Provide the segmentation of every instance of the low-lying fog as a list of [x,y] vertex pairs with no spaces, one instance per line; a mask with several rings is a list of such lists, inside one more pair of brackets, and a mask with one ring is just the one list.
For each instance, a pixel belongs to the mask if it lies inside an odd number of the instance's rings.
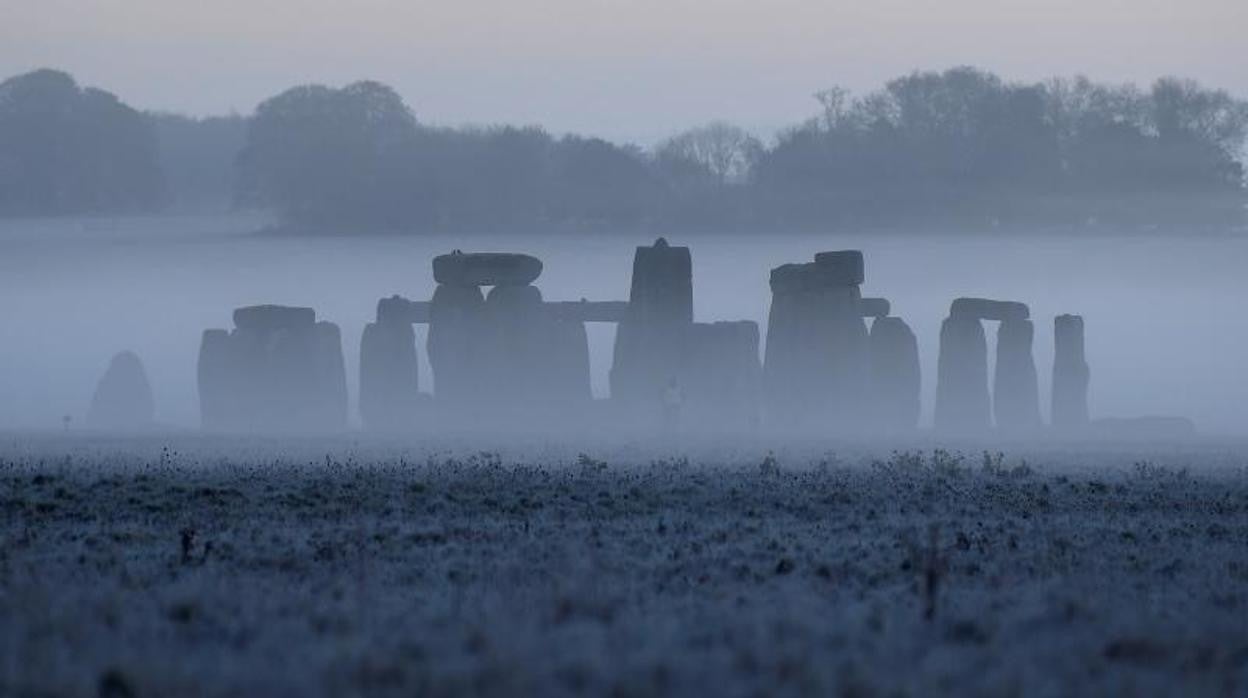
[[[627,300],[634,245],[653,243],[653,236],[596,234],[579,237],[488,236],[334,237],[301,238],[253,236],[256,219],[234,218],[151,218],[104,221],[11,221],[0,224],[0,428],[59,428],[63,414],[80,423],[95,385],[114,352],[131,348],[143,358],[155,392],[159,420],[176,426],[198,424],[194,365],[203,328],[230,328],[233,307],[262,303],[306,305],[342,328],[353,412],[359,338],[380,297],[395,294],[426,300],[434,289],[429,259],[446,251],[525,251],[541,257],[546,267],[537,284],[547,300]],[[971,295],[1027,301],[1036,324],[1036,354],[1046,415],[1054,314],[1070,312],[1085,315],[1093,417],[1166,414],[1192,417],[1203,432],[1248,434],[1248,387],[1242,364],[1248,344],[1248,317],[1240,307],[1247,288],[1248,240],[1242,237],[1184,238],[1179,233],[1141,238],[1058,235],[1004,238],[909,235],[775,235],[744,238],[693,236],[670,230],[667,239],[692,248],[696,320],[753,319],[765,327],[769,302],[768,271],[780,263],[810,260],[816,251],[859,247],[867,257],[865,295],[884,296],[917,333],[923,363],[924,423],[930,423],[939,326],[954,296]],[[594,393],[605,396],[613,326],[590,325]],[[420,331],[423,391],[432,387]]]

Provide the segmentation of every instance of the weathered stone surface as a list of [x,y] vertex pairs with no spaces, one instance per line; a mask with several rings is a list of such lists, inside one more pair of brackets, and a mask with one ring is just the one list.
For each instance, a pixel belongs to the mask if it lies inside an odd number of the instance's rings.
[[860,300],[860,313],[863,317],[880,318],[887,317],[891,311],[891,304],[887,299],[876,297],[865,297]]
[[864,283],[865,275],[865,269],[863,253],[857,250],[841,250],[837,251],[820,252],[815,255],[815,264],[821,275],[831,286],[859,286]]
[[1090,372],[1085,356],[1083,317],[1076,315],[1060,315],[1055,318],[1054,329],[1055,350],[1052,380],[1051,423],[1055,429],[1066,429],[1084,427],[1089,422],[1088,395]]
[[310,327],[316,323],[315,311],[311,308],[274,305],[259,305],[239,308],[233,312],[233,320],[236,328],[264,331]]
[[458,251],[435,257],[432,264],[435,281],[439,284],[481,286],[527,285],[533,282],[540,276],[543,264],[539,259],[530,255],[515,253],[465,253]]
[[637,406],[647,410],[658,404],[669,381],[677,377],[688,327],[692,322],[692,292],[691,257],[688,247],[671,247],[662,237],[652,247],[638,247],[635,252],[628,310],[617,328],[614,357],[610,377],[612,398],[623,404]]
[[1034,331],[1032,322],[1028,320],[1006,319],[998,327],[993,392],[993,409],[997,428],[1004,431],[1028,431],[1040,428],[1042,424],[1039,408],[1038,379],[1032,350]]
[[101,429],[132,429],[150,427],[154,419],[154,401],[149,381],[141,360],[134,352],[124,351],[114,356],[94,392],[87,415],[88,426]]
[[991,403],[988,386],[987,343],[982,322],[973,315],[961,314],[945,318],[941,328],[934,421],[937,430],[958,433],[978,433],[989,429],[991,421]]
[[457,406],[469,405],[481,392],[483,377],[480,370],[484,340],[484,296],[478,287],[441,284],[435,289],[430,307],[430,323],[426,345],[434,380],[434,396],[442,405]]
[[910,430],[916,428],[920,412],[921,370],[916,336],[900,317],[878,317],[873,322],[870,329],[872,400],[874,411],[873,427],[887,431]]
[[365,426],[370,429],[389,430],[409,428],[415,425],[417,411],[420,400],[419,389],[419,371],[414,329],[410,323],[379,321],[365,326],[360,347],[359,410]]
[[979,298],[962,297],[954,300],[951,305],[950,312],[950,317],[969,317],[977,319],[994,321],[1019,320],[1028,320],[1030,314],[1028,306],[1024,303],[1012,301],[1002,301]]

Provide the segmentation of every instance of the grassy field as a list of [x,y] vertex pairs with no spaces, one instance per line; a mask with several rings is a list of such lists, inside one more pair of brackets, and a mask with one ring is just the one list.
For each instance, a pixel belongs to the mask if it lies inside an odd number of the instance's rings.
[[813,444],[769,451],[760,446],[616,443],[587,448],[537,442],[482,449],[456,443],[230,440],[201,437],[105,439],[13,435],[0,438],[0,694],[141,696],[468,695],[1244,695],[1248,688],[1248,444],[1193,445],[1156,449],[1073,446],[994,451]]

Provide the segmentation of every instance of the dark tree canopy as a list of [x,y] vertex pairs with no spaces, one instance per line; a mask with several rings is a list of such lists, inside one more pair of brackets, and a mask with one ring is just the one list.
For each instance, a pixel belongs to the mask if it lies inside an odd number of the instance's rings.
[[147,119],[108,92],[92,88],[80,88],[69,74],[51,70],[39,70],[0,82],[0,215],[54,215],[126,212],[152,210],[162,202],[163,186],[154,131]]
[[395,90],[368,80],[338,88],[316,85],[295,87],[264,101],[250,117],[191,118],[164,114],[140,115],[106,92],[80,88],[64,73],[39,71],[0,83],[0,216],[151,210],[163,205],[185,210],[222,210],[232,205],[271,209],[291,229],[342,233],[367,232],[689,229],[755,231],[848,228],[973,228],[1110,225],[1146,228],[1168,223],[1243,226],[1248,215],[1244,162],[1248,128],[1248,103],[1189,80],[1163,77],[1146,90],[1076,78],[1017,84],[976,68],[958,67],[943,72],[911,72],[857,98],[836,86],[817,94],[819,113],[766,142],[722,120],[683,131],[647,150],[577,135],[554,136],[535,126],[436,127],[419,123]]

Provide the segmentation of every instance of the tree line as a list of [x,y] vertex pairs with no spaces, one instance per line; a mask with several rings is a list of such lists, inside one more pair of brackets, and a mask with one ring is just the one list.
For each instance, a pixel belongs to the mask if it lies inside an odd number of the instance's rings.
[[57,215],[255,207],[273,210],[283,225],[299,231],[368,232],[547,230],[583,231],[674,227],[723,231],[935,226],[965,227],[1203,224],[1243,225],[1248,197],[1244,167],[1248,102],[1177,77],[1159,79],[1147,89],[1080,78],[1018,84],[974,68],[914,72],[858,97],[838,87],[819,92],[813,116],[766,141],[724,121],[693,128],[646,149],[578,135],[554,136],[537,127],[502,126],[449,128],[425,124],[391,87],[366,80],[337,88],[306,84],[267,99],[249,116],[197,118],[137,111],[106,91],[80,86],[66,73],[43,69],[0,82],[0,216]]

